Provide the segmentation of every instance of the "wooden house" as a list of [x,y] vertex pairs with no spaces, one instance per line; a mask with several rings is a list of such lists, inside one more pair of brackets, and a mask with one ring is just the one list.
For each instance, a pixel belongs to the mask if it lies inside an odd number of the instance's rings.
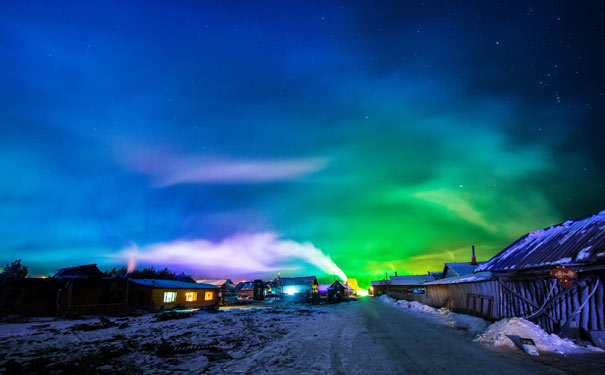
[[424,293],[424,289],[423,285],[425,282],[434,281],[434,276],[427,274],[425,275],[414,275],[394,276],[390,276],[387,284],[390,292],[401,293]]
[[318,291],[320,298],[327,300],[330,303],[332,303],[340,301],[347,295],[345,285],[339,281],[335,281],[331,284],[318,284]]
[[305,300],[313,298],[319,298],[318,283],[316,276],[306,276],[304,277],[282,277],[277,279],[281,296],[288,298],[293,298]]
[[130,306],[142,309],[161,310],[177,308],[191,309],[198,308],[218,308],[218,297],[219,289],[217,286],[200,283],[192,283],[174,280],[142,279],[129,279],[129,295],[128,300]]
[[[456,276],[423,283],[426,294],[415,294],[404,291],[390,293],[393,297],[418,301],[434,307],[447,307],[453,311],[476,315],[492,321],[510,317],[522,317],[535,323],[548,332],[566,335],[575,334],[581,338],[592,341],[597,346],[605,347],[605,315],[604,311],[605,251],[605,210],[598,214],[570,221],[526,234],[500,252],[487,262],[478,266],[473,274]],[[560,279],[554,278],[558,274],[568,275]]]
[[254,295],[254,284],[253,280],[248,282],[242,282],[239,286],[239,287],[237,291],[237,296],[238,300],[242,300],[253,299]]
[[387,293],[387,284],[388,284],[387,280],[373,280],[375,281],[371,281],[371,286],[369,292],[372,296],[377,297]]
[[265,299],[266,289],[266,283],[262,280],[258,279],[256,280],[247,282],[243,282],[238,285],[239,287],[237,290],[237,298],[240,300],[248,299],[261,300]]
[[232,296],[237,297],[236,291],[236,287],[231,279],[206,279],[202,280],[196,280],[197,283],[213,285],[219,287],[219,301],[221,305],[223,305],[228,302]]
[[60,269],[52,278],[28,278],[20,280],[8,280],[0,293],[0,311],[32,316],[42,316],[68,314],[101,314],[122,312],[126,309],[128,290],[128,284],[126,278],[114,277],[105,277],[94,264],[80,266]]
[[344,284],[340,284],[343,286],[344,290],[344,295],[347,296],[355,296],[357,295],[357,291],[346,283]]
[[60,269],[52,278],[66,281],[65,287],[61,292],[60,298],[62,302],[61,313],[89,314],[104,314],[120,312],[126,310],[128,291],[128,284],[127,279],[120,277],[105,277],[100,271],[95,264],[84,265]]
[[[491,272],[498,285],[498,296],[494,299],[492,315],[497,318],[516,316],[522,316],[538,324],[547,331],[566,334],[571,327],[583,339],[591,339],[596,345],[605,346],[605,338],[602,333],[605,329],[604,301],[605,265],[605,210],[597,214],[564,222],[554,226],[529,233],[519,239],[496,255],[486,263],[477,268],[475,272]],[[557,269],[564,270],[570,277],[566,283],[554,278]]]

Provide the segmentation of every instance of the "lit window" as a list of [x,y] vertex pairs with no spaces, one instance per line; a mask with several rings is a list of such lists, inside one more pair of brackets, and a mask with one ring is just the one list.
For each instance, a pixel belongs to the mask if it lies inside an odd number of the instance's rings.
[[197,292],[186,292],[185,294],[185,298],[187,302],[190,302],[197,301]]
[[164,292],[164,300],[163,298],[164,303],[168,303],[173,302],[176,300],[177,293],[175,292]]
[[213,300],[213,293],[212,291],[208,291],[206,292],[205,293],[205,299],[206,301]]

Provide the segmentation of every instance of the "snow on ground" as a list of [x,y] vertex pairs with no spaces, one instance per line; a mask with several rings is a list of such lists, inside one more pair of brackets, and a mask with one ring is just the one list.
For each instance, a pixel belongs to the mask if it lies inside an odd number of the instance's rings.
[[603,352],[603,350],[592,346],[584,347],[578,345],[568,339],[564,339],[554,334],[549,334],[535,324],[522,318],[506,318],[492,324],[480,318],[468,315],[453,313],[443,307],[439,309],[414,301],[398,300],[385,295],[377,298],[381,301],[439,324],[467,330],[470,334],[477,335],[475,341],[497,347],[517,348],[514,341],[517,337],[533,339],[539,351],[563,354],[568,354],[594,352]]
[[540,352],[550,352],[562,354],[567,354],[593,352],[603,352],[600,348],[589,346],[586,348],[577,345],[568,339],[564,339],[554,334],[549,334],[535,324],[522,318],[515,317],[503,319],[490,325],[485,332],[475,339],[476,341],[488,344],[497,347],[506,347],[515,348],[516,346],[513,341],[514,337],[530,338],[534,341]]
[[386,295],[383,295],[377,299],[408,312],[413,313],[422,318],[433,321],[435,323],[465,330],[471,335],[475,335],[484,331],[490,323],[478,317],[462,314],[454,313],[445,308],[438,309],[421,303],[416,301],[397,300]]
[[310,321],[315,321],[324,311],[317,306],[292,305],[253,309],[230,309],[213,313],[204,311],[164,315],[148,314],[132,317],[89,317],[73,320],[54,318],[32,318],[23,323],[0,323],[0,372],[4,368],[7,373],[58,374],[77,373],[112,374],[124,373],[133,374],[160,374],[214,372],[231,361],[245,361],[251,351],[256,351],[290,333]]

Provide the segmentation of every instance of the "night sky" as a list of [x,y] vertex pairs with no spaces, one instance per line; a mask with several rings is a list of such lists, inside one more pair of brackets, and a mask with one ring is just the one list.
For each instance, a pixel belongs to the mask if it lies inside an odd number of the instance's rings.
[[479,260],[486,260],[526,232],[605,209],[605,126],[605,9],[600,1],[353,2],[305,1],[187,2],[113,1],[2,1],[0,11],[0,265],[21,258],[35,276],[52,273],[58,268],[96,262],[102,268],[127,265],[166,267],[198,276],[242,278],[276,275],[333,274],[366,280],[387,273],[423,273],[442,269],[444,262],[470,260],[470,246],[476,245]]

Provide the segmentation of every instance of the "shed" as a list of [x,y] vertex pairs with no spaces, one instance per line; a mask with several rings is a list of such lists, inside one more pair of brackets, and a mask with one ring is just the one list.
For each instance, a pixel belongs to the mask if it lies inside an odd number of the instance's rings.
[[306,299],[314,297],[319,297],[318,286],[319,284],[315,276],[306,276],[304,277],[282,277],[278,279],[277,278],[282,296]]
[[218,308],[218,296],[219,288],[213,285],[200,283],[191,283],[174,280],[144,279],[129,279],[130,284],[129,291],[129,305],[138,308],[145,309],[160,310],[179,307],[186,308]]

